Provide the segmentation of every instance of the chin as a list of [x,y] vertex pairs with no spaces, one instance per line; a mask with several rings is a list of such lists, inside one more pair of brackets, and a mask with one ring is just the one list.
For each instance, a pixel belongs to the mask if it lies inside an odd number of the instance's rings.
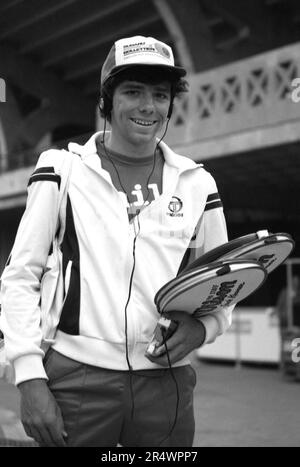
[[154,140],[156,139],[156,133],[149,134],[145,134],[139,133],[141,134],[136,134],[132,135],[132,140],[135,144],[142,143],[149,143]]

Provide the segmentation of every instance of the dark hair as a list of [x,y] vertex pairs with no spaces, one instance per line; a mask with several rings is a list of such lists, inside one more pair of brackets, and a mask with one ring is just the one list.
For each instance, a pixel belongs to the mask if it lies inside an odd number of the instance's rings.
[[[155,67],[138,65],[123,70],[108,79],[101,88],[100,94],[101,104],[99,105],[101,118],[105,118],[111,123],[111,116],[113,96],[115,90],[120,83],[124,81],[137,81],[148,84],[158,84],[164,81],[170,82],[171,86],[171,99],[170,108],[172,111],[173,100],[184,92],[188,92],[188,82],[184,79],[177,76],[171,71],[162,67]],[[170,110],[169,114],[171,114]]]

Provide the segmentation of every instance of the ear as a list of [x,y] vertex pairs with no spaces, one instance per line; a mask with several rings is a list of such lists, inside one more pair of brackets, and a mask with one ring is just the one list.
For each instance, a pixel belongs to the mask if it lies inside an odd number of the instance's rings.
[[102,112],[104,109],[104,100],[101,96],[100,100],[99,107]]

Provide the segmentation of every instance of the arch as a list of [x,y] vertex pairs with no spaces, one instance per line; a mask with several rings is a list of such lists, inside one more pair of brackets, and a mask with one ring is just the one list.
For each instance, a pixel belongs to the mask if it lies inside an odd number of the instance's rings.
[[168,32],[174,43],[176,52],[181,65],[187,69],[188,73],[192,73],[213,67],[215,62],[215,51],[213,41],[212,33],[204,11],[202,3],[198,0],[190,0],[186,1],[180,0],[152,0],[166,26]]
[[167,27],[168,31],[171,36],[175,46],[178,57],[182,66],[186,69],[188,73],[193,73],[195,70],[193,59],[191,54],[183,31],[180,24],[173,11],[173,10],[166,0],[153,0],[154,5],[160,14]]

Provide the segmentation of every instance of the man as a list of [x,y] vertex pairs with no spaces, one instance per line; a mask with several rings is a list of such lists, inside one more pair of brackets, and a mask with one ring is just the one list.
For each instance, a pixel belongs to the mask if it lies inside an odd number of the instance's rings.
[[[83,147],[73,143],[68,147],[75,154],[68,193],[65,236],[62,246],[65,281],[65,298],[54,344],[45,357],[40,345],[42,336],[39,327],[39,286],[56,222],[53,211],[59,192],[56,169],[57,152],[49,151],[40,157],[38,173],[48,170],[48,177],[31,177],[27,207],[3,281],[4,301],[4,328],[7,350],[16,372],[16,382],[21,392],[22,420],[27,433],[42,445],[65,446],[192,446],[194,433],[193,394],[195,375],[188,358],[190,352],[224,332],[230,324],[230,311],[223,311],[198,320],[181,310],[168,314],[179,325],[168,341],[168,353],[162,345],[153,356],[145,353],[159,317],[154,302],[154,295],[165,283],[174,278],[184,262],[227,241],[225,221],[215,182],[202,166],[185,157],[177,155],[161,141],[171,115],[173,100],[179,92],[186,90],[185,70],[175,66],[171,47],[155,39],[137,36],[116,41],[102,67],[100,111],[105,120],[105,131],[95,134]],[[111,126],[111,132],[106,131],[107,120]]]

